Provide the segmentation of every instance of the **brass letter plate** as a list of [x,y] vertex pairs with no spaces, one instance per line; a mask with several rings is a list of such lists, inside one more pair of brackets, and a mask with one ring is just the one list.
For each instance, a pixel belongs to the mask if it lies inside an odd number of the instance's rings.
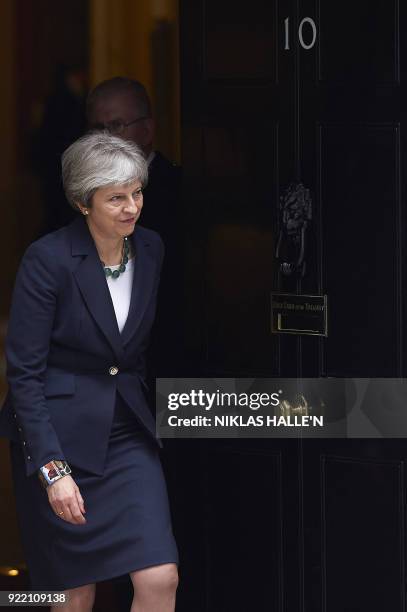
[[320,296],[310,295],[285,294],[271,293],[271,329],[272,333],[283,333],[313,335],[323,336],[327,337],[328,333],[327,326],[327,295]]

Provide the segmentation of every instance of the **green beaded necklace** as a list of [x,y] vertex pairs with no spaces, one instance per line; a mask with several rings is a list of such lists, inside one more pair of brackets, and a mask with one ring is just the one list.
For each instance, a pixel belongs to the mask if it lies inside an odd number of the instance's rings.
[[110,268],[105,266],[104,262],[102,261],[104,268],[106,278],[107,277],[118,278],[120,274],[126,270],[126,265],[129,259],[130,248],[127,235],[124,239],[123,244],[122,259],[119,267],[117,270],[113,270]]

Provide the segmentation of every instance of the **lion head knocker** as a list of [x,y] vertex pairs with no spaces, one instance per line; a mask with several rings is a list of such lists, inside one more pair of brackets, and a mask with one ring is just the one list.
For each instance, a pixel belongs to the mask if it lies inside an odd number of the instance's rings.
[[291,183],[280,200],[281,226],[276,251],[276,257],[280,264],[280,270],[283,274],[288,276],[296,272],[299,276],[303,277],[305,273],[305,265],[306,229],[312,218],[312,201],[309,189],[306,189],[302,183]]

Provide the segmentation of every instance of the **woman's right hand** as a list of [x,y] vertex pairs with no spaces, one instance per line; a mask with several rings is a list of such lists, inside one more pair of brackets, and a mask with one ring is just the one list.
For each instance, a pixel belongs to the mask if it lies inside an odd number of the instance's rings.
[[82,524],[86,523],[86,518],[82,515],[86,512],[84,506],[84,501],[81,495],[78,487],[73,479],[70,475],[66,475],[47,487],[48,498],[53,511],[62,519],[73,524]]

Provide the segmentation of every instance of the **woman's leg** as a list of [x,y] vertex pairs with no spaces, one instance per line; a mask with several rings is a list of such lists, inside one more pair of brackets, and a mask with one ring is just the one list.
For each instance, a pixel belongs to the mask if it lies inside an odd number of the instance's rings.
[[130,573],[134,589],[134,597],[130,612],[174,612],[175,606],[176,591],[178,584],[178,569],[176,563],[167,563],[148,567]]
[[49,612],[91,612],[94,604],[96,589],[96,584],[90,584],[63,591],[68,596],[67,603],[61,606],[52,606]]

